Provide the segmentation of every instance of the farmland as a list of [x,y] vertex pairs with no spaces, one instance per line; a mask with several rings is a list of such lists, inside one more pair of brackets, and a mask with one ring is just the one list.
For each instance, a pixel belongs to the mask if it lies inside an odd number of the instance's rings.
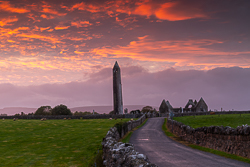
[[247,124],[250,125],[250,114],[226,114],[222,115],[207,115],[193,116],[175,117],[174,118],[175,121],[181,122],[186,125],[188,125],[194,128],[196,128],[204,126],[229,126],[233,128],[237,128],[235,127],[240,126]]
[[[0,120],[0,150],[1,154],[0,159],[1,166],[89,166],[89,164],[93,163],[95,156],[101,148],[101,143],[102,139],[106,134],[110,127],[114,126],[114,124],[122,120],[95,119],[85,120],[86,119],[70,120],[49,120],[45,121],[35,120],[22,120],[20,119],[16,121],[4,119],[6,120]],[[127,121],[130,119],[123,119],[123,121]]]

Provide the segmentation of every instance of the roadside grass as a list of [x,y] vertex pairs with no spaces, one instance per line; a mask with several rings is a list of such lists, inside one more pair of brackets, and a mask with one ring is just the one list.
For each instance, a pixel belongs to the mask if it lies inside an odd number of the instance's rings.
[[186,141],[184,141],[179,137],[171,132],[167,127],[167,120],[166,117],[163,125],[162,128],[166,135],[173,140],[174,140],[180,143],[190,147],[194,149],[196,149],[207,152],[211,153],[224,157],[236,160],[241,161],[248,163],[250,163],[250,159],[239,156],[232,154],[227,153],[225,152],[212,149],[204,147],[194,144],[192,144]]
[[203,147],[193,144],[189,144],[188,146],[192,148],[207,152],[215,154],[221,156],[232,159],[245,162],[248,163],[250,163],[250,159],[239,156],[232,154],[231,154],[224,152],[216,150],[215,150],[208,148]]
[[233,128],[237,128],[235,127],[240,126],[247,124],[250,125],[250,114],[222,114],[220,115],[208,115],[192,116],[174,117],[174,120],[181,122],[186,125],[188,125],[194,128],[196,128],[204,126],[229,126]]
[[142,124],[136,127],[127,133],[124,137],[119,140],[120,141],[124,143],[129,143],[130,139],[131,136],[134,131],[140,128],[147,122],[148,118],[142,123]]
[[[114,126],[117,122],[121,122],[120,118],[116,120],[102,119],[90,119],[88,120],[84,119],[74,120],[76,119],[68,120],[49,120],[45,121],[35,120],[26,120],[20,119],[16,121],[6,119],[4,120],[0,120],[0,153],[1,151],[0,162],[1,166],[39,166],[90,166],[94,161],[98,151],[102,149],[101,144],[103,138],[109,129]],[[122,121],[126,122],[131,119],[123,119]]]

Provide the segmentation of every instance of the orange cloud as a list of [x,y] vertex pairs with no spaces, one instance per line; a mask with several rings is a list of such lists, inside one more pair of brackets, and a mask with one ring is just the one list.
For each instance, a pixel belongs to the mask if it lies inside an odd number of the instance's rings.
[[29,38],[38,39],[44,41],[46,41],[54,43],[63,43],[57,38],[52,36],[48,36],[42,35],[31,33],[27,34],[29,33],[25,34],[27,33],[21,33],[23,34],[19,34],[15,35],[18,37]]
[[[209,49],[205,47],[213,44],[222,43],[222,41],[204,39],[202,40],[173,41],[155,41],[151,40],[146,36],[143,37],[139,37],[137,41],[132,41],[128,46],[106,47],[96,48],[89,51],[91,53],[95,55],[99,55],[100,57],[121,58],[130,58],[134,60],[142,61],[169,62],[173,63],[177,66],[191,66],[200,65],[204,66],[208,66],[215,67],[215,65],[220,66],[229,66],[244,65],[244,67],[249,67],[249,65],[242,63],[235,62],[235,60],[225,63],[223,59],[229,55],[233,55],[250,54],[250,52],[229,52],[231,53]],[[84,54],[79,52],[75,52],[78,54]],[[217,60],[222,59],[219,61]]]
[[40,31],[42,32],[42,31],[50,29],[50,27],[44,27],[46,28],[40,27]]
[[31,11],[26,9],[25,8],[21,8],[13,7],[14,6],[10,4],[9,1],[0,1],[0,9],[4,11],[15,13],[26,13]]
[[33,20],[34,20],[34,24],[36,22],[40,22],[42,20],[37,19],[38,16],[33,15],[35,14],[30,13],[26,16],[29,18]]
[[71,9],[67,8],[67,10],[72,11],[76,9],[81,10],[85,10],[86,6],[84,2],[80,2],[82,3],[77,3],[70,8]]
[[159,19],[172,21],[185,20],[195,18],[204,18],[206,17],[205,14],[203,14],[201,10],[196,8],[186,9],[187,10],[182,10],[178,8],[178,3],[169,2],[169,3],[162,4],[158,9],[154,11],[154,15]]
[[45,13],[56,15],[59,16],[64,16],[68,13],[60,13],[57,11],[53,9],[47,8],[42,8],[44,9],[40,12]]
[[72,11],[76,9],[79,10],[84,10],[89,12],[94,13],[105,11],[106,8],[109,8],[106,6],[100,6],[96,4],[95,5],[91,4],[87,4],[83,2],[79,3],[77,3],[70,8],[69,8],[65,6],[60,6],[63,8],[64,8],[69,11]]
[[53,7],[47,3],[48,2],[43,1],[43,5],[41,7],[43,8],[39,11],[42,13],[43,13],[45,14],[41,14],[40,17],[47,19],[54,19],[56,15],[57,16],[64,16],[68,14],[66,13],[62,13],[55,9],[56,7],[57,9],[57,6],[53,6]]
[[181,3],[177,1],[178,2],[173,2],[159,3],[156,1],[149,0],[140,2],[127,1],[125,2],[121,1],[117,0],[119,1],[112,1],[104,3],[102,6],[98,5],[83,3],[85,2],[77,3],[70,8],[65,6],[61,6],[61,7],[67,9],[65,10],[71,11],[75,10],[75,9],[88,11],[92,13],[102,12],[106,12],[110,17],[116,17],[118,12],[119,13],[125,13],[129,15],[133,14],[135,15],[139,15],[148,17],[153,16],[157,17],[158,19],[165,20],[173,21],[184,20],[195,18],[205,18],[207,17],[201,9],[197,7],[189,5],[190,6],[183,7]]
[[54,19],[55,17],[51,15],[48,16],[44,14],[43,13],[40,17],[47,19]]
[[46,31],[50,32],[54,31],[54,29],[49,29]]
[[155,16],[159,19],[164,20],[174,21],[191,19],[194,18],[205,18],[206,16],[201,10],[201,9],[191,6],[186,6],[188,7],[183,8],[180,3],[176,2],[169,2],[161,4],[154,3],[153,1],[149,1],[147,2],[139,3],[138,2],[136,7],[132,13],[133,14],[140,15],[149,17],[150,16],[154,15]]
[[137,6],[133,12],[133,14],[142,15],[149,17],[150,16],[155,12],[151,11],[153,10],[152,7],[152,5],[148,4],[142,4],[138,6]]
[[5,18],[0,20],[0,26],[2,27],[6,25],[12,25],[8,23],[10,23],[18,21],[19,20],[15,17],[8,17],[10,18]]
[[74,26],[78,28],[81,27],[87,27],[93,25],[92,23],[89,23],[89,21],[74,21],[76,22],[71,22],[71,26]]
[[67,29],[71,26],[57,26],[56,25],[55,30],[62,30]]

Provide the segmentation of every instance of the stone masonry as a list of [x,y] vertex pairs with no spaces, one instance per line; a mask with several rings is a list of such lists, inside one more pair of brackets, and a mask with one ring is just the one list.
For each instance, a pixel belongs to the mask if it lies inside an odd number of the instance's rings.
[[[103,163],[105,166],[112,167],[158,167],[154,164],[150,163],[146,155],[140,153],[135,151],[133,144],[127,143],[118,142],[118,140],[126,134],[126,132],[122,132],[120,137],[120,135],[116,127],[112,127],[107,133],[106,137],[104,138],[102,143],[103,147]],[[146,118],[146,116],[144,115],[135,121],[130,121],[127,123],[127,127],[128,131],[132,130],[134,128],[142,123],[143,123]]]
[[179,136],[183,140],[205,147],[217,150],[226,152],[232,154],[234,154],[248,158],[250,158],[250,126],[246,125],[239,126],[235,129],[228,126],[224,127],[220,126],[200,127],[195,129],[182,123],[178,122],[177,121],[168,119],[167,122],[167,127],[171,130],[173,124],[173,133]]

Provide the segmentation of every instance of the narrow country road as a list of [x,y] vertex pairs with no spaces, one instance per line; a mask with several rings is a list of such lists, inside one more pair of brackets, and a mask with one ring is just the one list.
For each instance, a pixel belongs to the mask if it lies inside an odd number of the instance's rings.
[[167,137],[162,130],[162,125],[164,122],[164,118],[158,117],[160,118],[152,118],[148,119],[148,120],[144,126],[134,132],[133,133],[130,140],[130,143],[134,144],[136,151],[145,154],[149,158],[150,162],[155,164],[161,167],[245,167],[250,166],[250,164],[230,159],[219,156],[209,153],[193,149],[172,140]]

